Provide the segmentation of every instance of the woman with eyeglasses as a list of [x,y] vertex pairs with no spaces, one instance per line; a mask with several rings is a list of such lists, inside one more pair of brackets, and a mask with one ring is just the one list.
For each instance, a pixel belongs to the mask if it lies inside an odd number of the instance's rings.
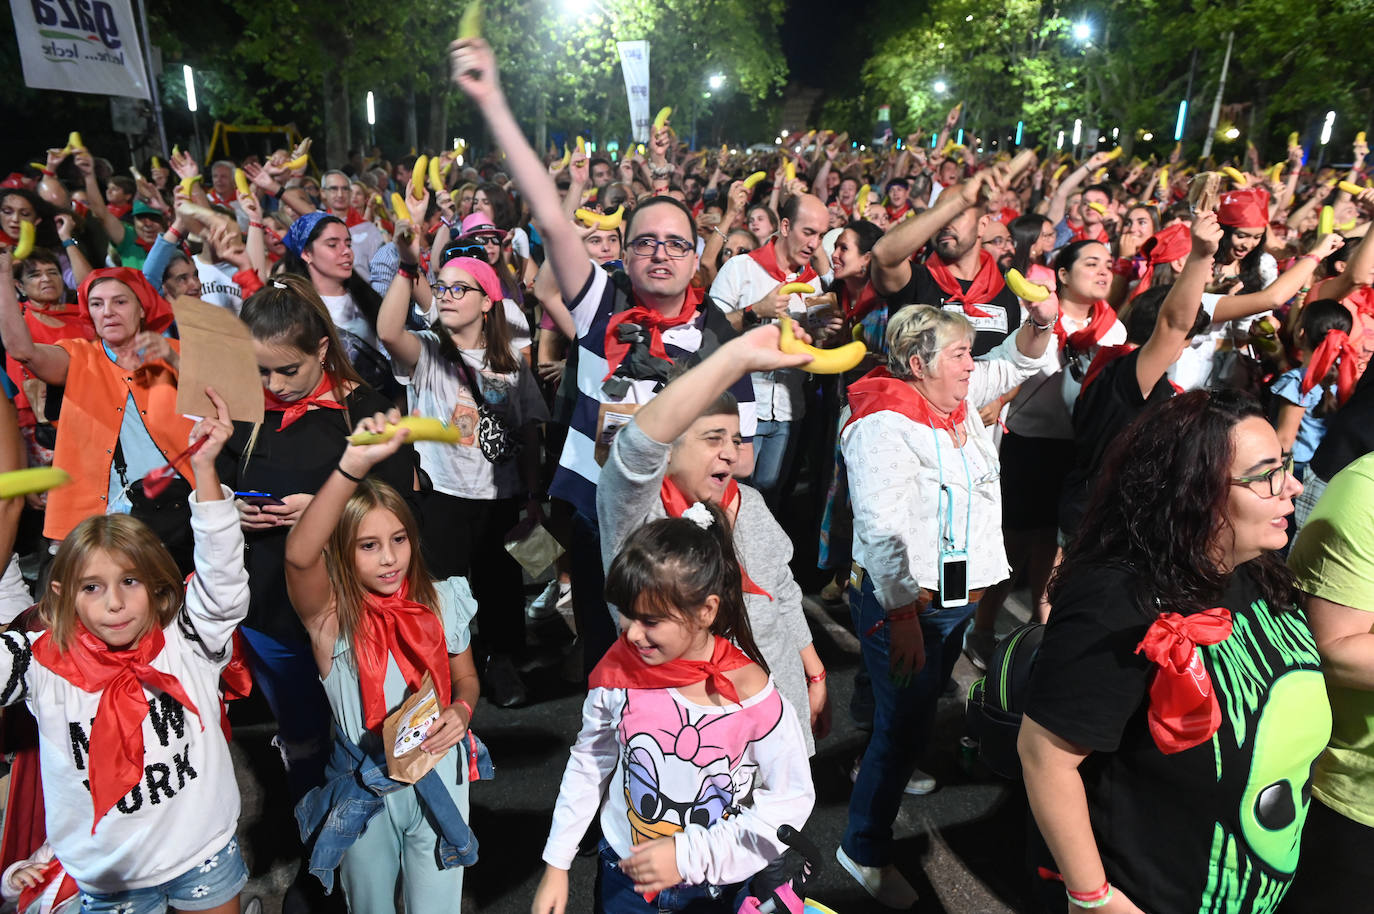
[[412,413],[444,419],[462,432],[457,445],[418,441],[416,447],[435,487],[423,516],[425,562],[438,580],[460,574],[468,578],[479,607],[477,618],[485,660],[483,672],[488,699],[502,708],[524,703],[527,693],[514,664],[525,647],[522,568],[504,548],[505,536],[519,521],[522,507],[541,521],[538,425],[549,417],[536,380],[513,342],[501,305],[504,295],[492,266],[473,256],[455,256],[443,263],[431,288],[438,315],[428,330],[406,330],[406,317],[418,268],[419,243],[412,237],[400,247],[401,264],[384,301],[377,326],[398,377],[406,384]]
[[1050,589],[1054,607],[1033,668],[1018,744],[1029,803],[1045,845],[1031,850],[1040,878],[1041,910],[1125,912],[1276,912],[1299,865],[1299,848],[1310,805],[1311,767],[1332,733],[1332,719],[1321,660],[1291,573],[1279,556],[1300,486],[1259,403],[1240,392],[1198,390],[1179,395],[1140,416],[1113,444],[1076,538],[1070,543]]
[[840,434],[853,508],[853,559],[848,600],[875,702],[872,737],[856,772],[846,832],[836,855],[840,863],[879,903],[906,909],[917,895],[895,866],[892,827],[903,793],[929,793],[935,780],[915,769],[933,728],[937,701],[958,657],[963,631],[982,590],[1008,576],[1002,537],[998,454],[976,409],[1054,361],[1053,340],[1057,314],[1053,304],[1026,302],[1027,321],[984,358],[973,360],[974,327],[963,314],[920,305],[900,309],[887,325],[887,366],[876,368],[848,387],[850,415]]

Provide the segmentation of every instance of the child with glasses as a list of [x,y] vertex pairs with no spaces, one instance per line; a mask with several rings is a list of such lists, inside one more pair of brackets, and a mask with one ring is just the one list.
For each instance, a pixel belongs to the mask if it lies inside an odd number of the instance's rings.
[[417,274],[413,240],[379,312],[378,331],[389,352],[397,377],[407,386],[410,412],[444,419],[462,431],[458,445],[418,441],[417,450],[434,485],[422,528],[426,562],[437,579],[466,575],[478,602],[487,698],[502,707],[523,703],[526,694],[512,659],[524,650],[524,608],[521,568],[503,547],[507,532],[518,524],[521,506],[540,519],[538,426],[549,417],[533,373],[513,343],[509,322],[503,318],[501,285],[491,264],[468,255],[445,259],[431,288],[437,315],[429,330],[411,331],[404,325]]

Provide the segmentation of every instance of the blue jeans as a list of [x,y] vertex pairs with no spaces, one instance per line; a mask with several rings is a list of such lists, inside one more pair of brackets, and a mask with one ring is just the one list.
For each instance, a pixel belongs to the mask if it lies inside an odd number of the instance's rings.
[[754,470],[749,482],[764,498],[770,509],[775,510],[781,494],[780,489],[787,480],[796,450],[796,427],[800,424],[790,421],[760,420],[757,425],[757,430],[753,439],[754,457]]
[[192,866],[187,872],[162,884],[145,888],[105,894],[80,891],[81,914],[162,914],[170,909],[181,911],[207,910],[226,903],[239,894],[248,880],[248,871],[241,855],[237,839],[232,837],[228,844],[218,852]]
[[729,914],[735,910],[734,900],[743,886],[680,885],[661,891],[651,903],[634,890],[634,881],[621,871],[618,865],[620,858],[603,838],[599,844],[594,910],[597,914],[621,914],[625,912],[640,912],[646,914]]
[[861,589],[849,588],[850,609],[856,632],[860,636],[863,661],[869,675],[875,704],[872,737],[865,752],[851,796],[847,827],[841,845],[853,861],[869,867],[891,864],[892,825],[899,808],[905,786],[929,740],[940,695],[961,652],[963,634],[976,604],[926,610],[920,617],[926,663],[905,687],[894,684],[889,674],[889,628],[885,625],[867,634],[886,615],[875,596],[871,581],[866,574]]

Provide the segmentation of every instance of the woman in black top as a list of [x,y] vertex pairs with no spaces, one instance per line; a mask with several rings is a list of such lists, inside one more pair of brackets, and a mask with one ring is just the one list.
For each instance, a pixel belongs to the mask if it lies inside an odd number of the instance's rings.
[[[387,411],[393,405],[360,380],[345,354],[324,305],[306,278],[286,274],[277,278],[244,302],[241,317],[252,331],[267,404],[264,421],[256,426],[240,422],[220,457],[220,477],[239,494],[236,500],[246,537],[245,560],[249,572],[251,600],[248,616],[240,629],[247,643],[250,671],[278,722],[277,744],[288,767],[288,779],[293,801],[321,782],[330,747],[330,710],[312,657],[309,639],[288,599],[284,575],[284,548],[288,532],[335,466],[346,447],[345,439],[361,417]],[[410,444],[376,466],[371,474],[414,498],[417,459]],[[242,496],[247,492],[264,493],[267,497]]]

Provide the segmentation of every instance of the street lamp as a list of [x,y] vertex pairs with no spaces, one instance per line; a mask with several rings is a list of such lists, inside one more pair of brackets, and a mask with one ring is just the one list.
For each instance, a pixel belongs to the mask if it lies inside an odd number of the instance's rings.
[[1057,149],[1062,150],[1064,143],[1065,137],[1065,133],[1062,129],[1058,132],[1057,145]]
[[196,140],[197,154],[199,155],[202,148],[198,120],[196,113],[198,109],[193,70],[191,65],[183,65],[183,73],[185,84],[187,106],[192,118]]
[[1320,143],[1324,146],[1328,143],[1331,137],[1336,112],[1333,110],[1327,112],[1320,136]]
[[1072,30],[1072,35],[1075,41],[1082,43],[1087,43],[1091,40],[1093,32],[1091,23],[1086,20],[1081,20],[1073,25]]
[[708,83],[711,89],[718,91],[726,84],[726,76],[718,73],[710,76],[708,80]]
[[946,81],[942,79],[936,79],[932,87],[936,94],[944,94],[948,88]]
[[366,95],[366,116],[369,127],[369,145],[375,145],[375,104],[373,91],[368,91]]
[[1225,130],[1224,137],[1229,140],[1234,140],[1238,138],[1240,134],[1239,129],[1233,126]]
[[1142,135],[1142,139],[1147,142],[1152,141],[1154,137],[1153,133],[1147,131]]
[[1080,144],[1082,129],[1082,123],[1081,119],[1075,119],[1072,137],[1072,142],[1074,146],[1078,146]]

